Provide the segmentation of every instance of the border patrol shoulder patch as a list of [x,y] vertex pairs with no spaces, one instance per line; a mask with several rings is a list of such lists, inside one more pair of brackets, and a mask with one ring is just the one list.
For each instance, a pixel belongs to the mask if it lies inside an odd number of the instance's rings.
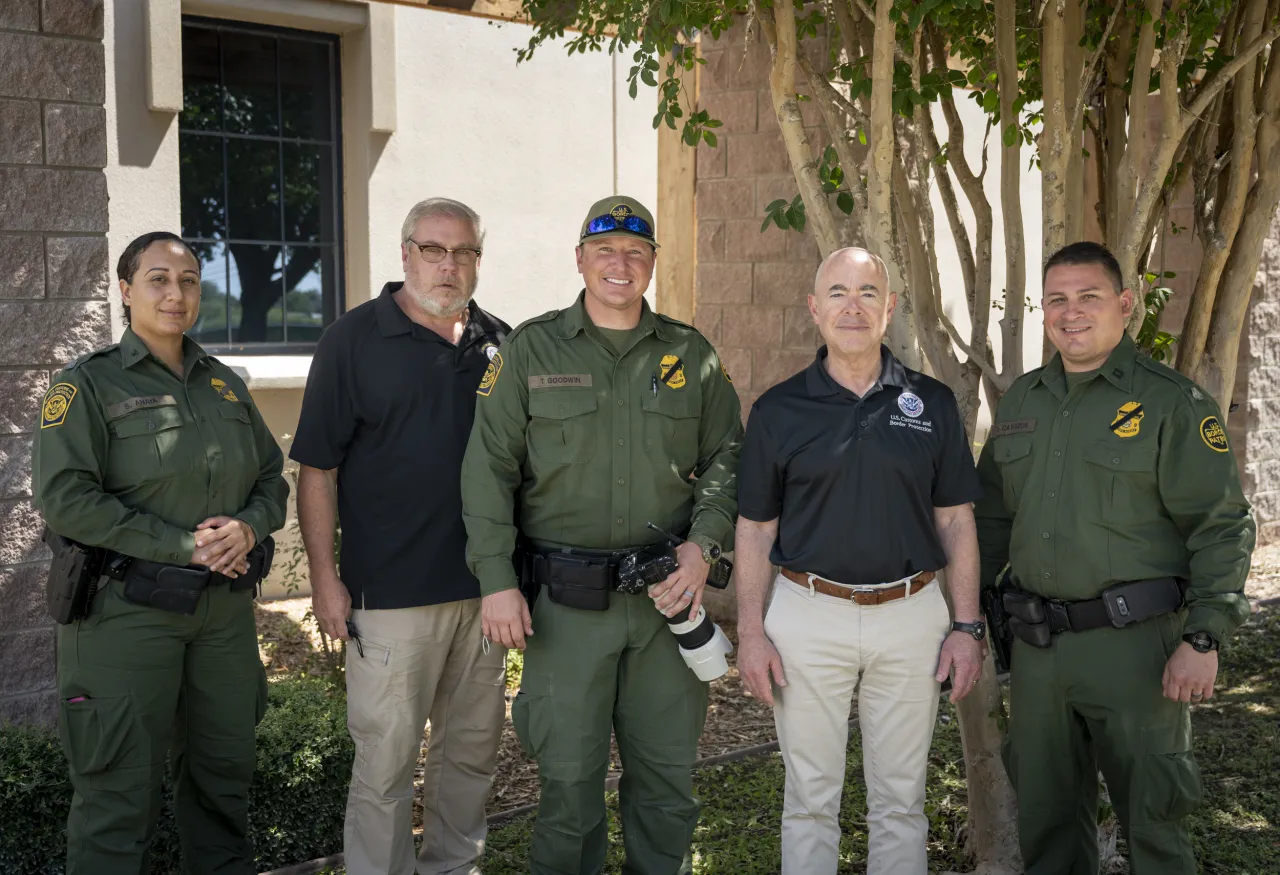
[[71,404],[77,392],[76,387],[68,383],[59,383],[51,387],[45,397],[42,407],[41,429],[61,426],[65,421]]
[[1199,428],[1202,439],[1209,448],[1217,452],[1224,453],[1228,451],[1229,447],[1226,432],[1215,414],[1203,419]]
[[503,365],[503,360],[500,352],[495,350],[484,374],[477,390],[477,395],[486,397],[490,395],[497,381]]

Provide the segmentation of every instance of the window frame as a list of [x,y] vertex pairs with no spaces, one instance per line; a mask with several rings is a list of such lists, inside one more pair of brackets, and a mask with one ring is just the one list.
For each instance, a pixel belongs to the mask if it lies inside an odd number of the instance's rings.
[[[329,248],[332,253],[334,293],[332,303],[326,308],[322,299],[321,332],[345,313],[347,293],[345,255],[343,126],[341,112],[341,37],[337,34],[194,15],[182,15],[181,33],[190,27],[216,31],[221,36],[226,33],[269,37],[277,40],[275,63],[277,133],[273,135],[227,132],[222,116],[226,91],[225,55],[220,42],[218,55],[219,131],[183,128],[180,114],[178,120],[179,150],[184,135],[214,138],[222,147],[223,211],[230,210],[230,182],[228,170],[227,143],[235,139],[276,142],[279,156],[280,238],[253,240],[239,238],[183,237],[190,242],[223,246],[227,276],[234,259],[229,249],[233,244],[280,246],[282,258],[289,247]],[[281,60],[278,42],[281,38],[323,45],[328,49],[331,74],[328,81],[331,141],[286,136],[283,130]],[[328,146],[332,156],[329,171],[331,175],[333,239],[329,244],[285,240],[284,163],[285,145],[304,146]],[[310,355],[315,349],[319,340],[289,341],[286,294],[282,291],[280,300],[283,308],[282,341],[235,342],[230,339],[232,326],[228,309],[226,342],[200,344],[211,354],[241,356],[290,355]],[[230,291],[228,287],[226,305],[229,309]],[[181,203],[181,184],[179,180],[179,198]],[[230,219],[224,211],[224,223]]]

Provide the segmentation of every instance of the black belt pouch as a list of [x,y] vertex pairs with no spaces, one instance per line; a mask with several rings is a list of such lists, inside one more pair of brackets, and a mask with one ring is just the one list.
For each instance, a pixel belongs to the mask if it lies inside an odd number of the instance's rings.
[[207,570],[170,566],[160,566],[150,573],[154,568],[139,568],[136,561],[124,578],[124,598],[133,603],[175,613],[190,615],[194,614],[201,594],[207,586],[211,575]]
[[1010,631],[1018,638],[1029,644],[1038,648],[1047,648],[1051,645],[1052,633],[1048,622],[1032,624],[1026,623],[1018,617],[1011,615],[1008,620]]
[[563,554],[552,554],[545,557],[547,595],[552,601],[563,606],[590,611],[606,611],[609,606],[609,594],[611,587],[611,572],[607,563],[587,560]]
[[273,562],[275,545],[272,537],[268,536],[248,553],[246,557],[249,567],[247,572],[235,578],[228,578],[229,587],[232,591],[257,590],[262,581],[270,572]]

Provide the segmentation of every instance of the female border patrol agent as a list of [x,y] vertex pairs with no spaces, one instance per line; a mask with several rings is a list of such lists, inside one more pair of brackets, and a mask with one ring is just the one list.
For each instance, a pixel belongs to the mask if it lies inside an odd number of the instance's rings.
[[138,238],[125,249],[117,268],[129,325],[120,342],[91,353],[58,374],[44,399],[34,445],[35,500],[53,534],[93,549],[103,570],[84,616],[58,628],[59,728],[74,791],[67,827],[67,875],[136,875],[145,871],[161,803],[161,784],[167,756],[172,755],[174,802],[187,874],[250,875],[256,871],[247,832],[248,794],[255,762],[255,727],[265,708],[266,680],[257,649],[252,592],[269,561],[259,544],[284,523],[288,487],[282,476],[282,455],[239,377],[185,336],[198,317],[201,287],[198,259],[177,235],[157,231]]
[[[596,875],[607,853],[604,789],[612,727],[624,767],[619,791],[627,873],[666,875],[689,871],[687,853],[698,815],[690,774],[707,709],[708,689],[684,663],[666,618],[688,608],[695,616],[711,565],[731,543],[737,509],[736,470],[742,435],[738,397],[710,344],[694,328],[651,311],[642,297],[654,270],[656,244],[651,214],[635,199],[617,196],[595,203],[582,225],[576,259],[586,287],[573,306],[529,320],[509,335],[481,381],[474,425],[463,464],[463,515],[468,534],[467,561],[480,582],[484,634],[507,647],[527,647],[521,689],[511,713],[525,750],[539,763],[541,802],[530,854],[534,875]],[[618,592],[618,562],[657,540],[648,523],[688,537],[675,551],[679,568],[646,595]],[[511,565],[518,531],[529,542],[534,580],[543,587],[530,618]]]

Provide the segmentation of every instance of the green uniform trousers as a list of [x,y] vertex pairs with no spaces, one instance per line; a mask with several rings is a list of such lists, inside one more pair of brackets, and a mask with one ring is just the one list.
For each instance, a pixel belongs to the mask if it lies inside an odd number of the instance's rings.
[[156,831],[166,759],[170,754],[175,810],[186,875],[252,875],[257,871],[248,837],[248,795],[255,764],[255,728],[266,707],[266,679],[257,648],[252,593],[213,585],[201,595],[195,615],[187,616],[127,602],[122,595],[123,583],[111,582],[95,597],[89,617],[59,628],[60,733],[74,791],[67,827],[67,875],[149,875],[149,849]]
[[512,708],[513,723],[527,754],[538,762],[541,794],[531,851],[532,875],[598,875],[605,861],[607,833],[604,785],[609,762],[611,725],[617,740],[623,770],[619,790],[627,875],[675,875],[690,872],[689,850],[700,805],[692,796],[692,769],[707,710],[708,688],[684,663],[666,620],[647,595],[612,593],[608,611],[584,611],[552,603],[544,590],[535,605],[532,637],[528,638],[520,691]]
[[1162,677],[1166,661],[1180,642],[1182,617],[1171,613],[1120,629],[1110,627],[1055,635],[1051,647],[1042,650],[1015,639],[1011,685],[1011,719],[1004,752],[1005,764],[1017,794],[1020,843],[1026,875],[1097,875],[1100,862],[1097,842],[1098,772],[1100,767],[1127,841],[1132,875],[1195,875],[1197,869],[1183,819],[1202,800],[1199,773],[1192,754],[1189,706],[1162,697]]

